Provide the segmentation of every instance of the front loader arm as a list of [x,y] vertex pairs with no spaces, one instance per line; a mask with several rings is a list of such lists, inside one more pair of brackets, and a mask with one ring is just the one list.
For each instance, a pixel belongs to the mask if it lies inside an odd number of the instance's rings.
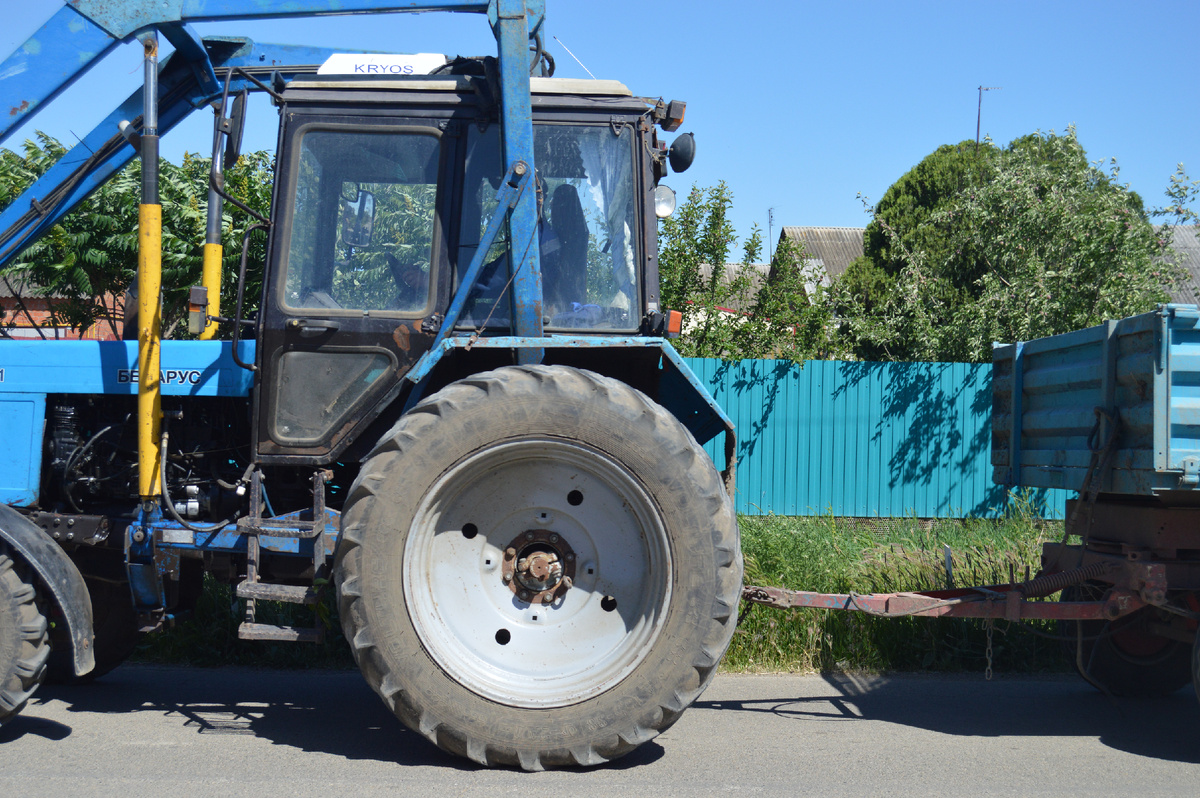
[[[135,130],[140,129],[143,97],[140,87],[100,122],[53,166],[0,213],[0,270],[8,265],[27,244],[35,240],[68,213],[81,201],[138,155],[137,150],[118,132],[121,121],[131,122]],[[203,41],[209,64],[218,70],[238,68],[266,80],[266,73],[277,72],[285,79],[314,71],[333,51],[325,48],[259,43],[247,39],[211,38]],[[163,62],[159,77],[159,131],[164,133],[172,129],[193,111],[221,98],[223,85],[208,88],[198,75],[192,60],[180,58],[179,50]],[[253,82],[235,73],[231,81],[231,92],[259,89]]]
[[[70,0],[0,65],[0,141],[4,140],[12,129],[28,119],[90,69],[117,44],[127,42],[142,33],[158,30],[178,49],[200,62],[204,55],[197,36],[189,29],[189,23],[227,20],[444,10],[485,13],[489,7],[485,0],[275,0],[147,0]],[[204,77],[214,89],[216,81],[210,64]]]

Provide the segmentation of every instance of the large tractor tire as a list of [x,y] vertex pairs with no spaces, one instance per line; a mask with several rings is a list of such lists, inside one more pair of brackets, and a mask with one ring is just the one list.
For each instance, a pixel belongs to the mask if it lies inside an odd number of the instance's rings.
[[517,766],[527,770],[603,763],[627,753],[671,726],[709,683],[734,631],[743,571],[735,513],[711,460],[672,414],[621,382],[569,367],[507,367],[454,383],[418,405],[398,422],[367,459],[347,498],[335,575],[343,628],[366,680],[404,723],[444,749],[487,766]]
[[48,622],[37,605],[34,585],[20,574],[7,548],[0,544],[0,725],[5,724],[19,713],[43,679],[50,650],[48,639]]
[[[1060,626],[1065,646],[1077,671],[1089,682],[1101,687],[1112,695],[1142,698],[1167,696],[1174,693],[1193,680],[1191,647],[1186,643],[1153,633],[1148,625],[1155,620],[1156,608],[1148,607],[1111,622],[1101,621],[1062,622]],[[1103,599],[1107,586],[1096,583],[1087,583],[1063,590],[1062,601],[1086,601]]]

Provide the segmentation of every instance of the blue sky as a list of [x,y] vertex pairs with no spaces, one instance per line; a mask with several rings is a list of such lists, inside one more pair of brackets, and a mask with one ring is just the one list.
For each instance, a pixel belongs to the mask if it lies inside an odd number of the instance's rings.
[[[1200,31],[1200,2],[1008,2],[1001,4],[930,2],[850,2],[635,0],[548,0],[548,27],[597,77],[621,80],[637,94],[688,101],[685,130],[695,133],[699,152],[691,170],[666,180],[683,195],[693,183],[706,187],[725,179],[734,193],[733,219],[741,236],[756,222],[766,234],[769,209],[774,209],[774,235],[782,225],[863,226],[867,220],[858,193],[876,201],[891,183],[937,146],[975,137],[978,85],[1003,87],[983,96],[982,132],[1000,144],[1036,130],[1063,130],[1072,123],[1092,159],[1118,158],[1122,181],[1141,194],[1149,207],[1160,203],[1169,177],[1181,161],[1200,179],[1200,116],[1192,47]],[[260,41],[335,47],[473,55],[494,52],[494,41],[482,16],[461,14],[425,14],[198,24],[201,35],[243,35]],[[84,133],[141,82],[141,49],[126,45],[3,144],[13,148],[36,127],[68,143]],[[61,5],[61,0],[24,0],[7,5],[0,54],[4,58]],[[211,115],[197,113],[163,140],[163,155],[177,161],[184,150],[207,151],[211,141]],[[246,147],[273,149],[276,116],[268,104],[253,105]],[[556,40],[547,38],[561,77],[588,77]]]

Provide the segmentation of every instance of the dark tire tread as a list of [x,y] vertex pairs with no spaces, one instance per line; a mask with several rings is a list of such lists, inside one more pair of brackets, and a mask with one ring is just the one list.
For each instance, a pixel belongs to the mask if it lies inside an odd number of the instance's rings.
[[50,652],[47,619],[38,607],[35,586],[19,573],[17,564],[4,546],[0,544],[0,633],[3,637],[0,641],[0,725],[5,724],[21,711],[43,680]]

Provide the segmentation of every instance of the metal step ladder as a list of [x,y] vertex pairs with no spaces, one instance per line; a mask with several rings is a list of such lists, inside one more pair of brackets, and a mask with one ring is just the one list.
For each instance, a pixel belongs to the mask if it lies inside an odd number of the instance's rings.
[[290,585],[262,582],[259,578],[262,550],[260,536],[306,539],[313,540],[314,583],[328,577],[327,553],[328,539],[324,487],[331,475],[327,470],[317,470],[312,477],[313,510],[311,519],[304,519],[295,514],[277,518],[262,518],[262,473],[256,469],[251,476],[250,514],[237,522],[239,532],[247,536],[246,578],[236,586],[236,596],[245,601],[244,619],[238,630],[239,639],[287,642],[323,642],[325,628],[319,624],[313,628],[263,624],[256,621],[257,601],[276,601],[313,606],[320,601],[323,588],[318,586]]

